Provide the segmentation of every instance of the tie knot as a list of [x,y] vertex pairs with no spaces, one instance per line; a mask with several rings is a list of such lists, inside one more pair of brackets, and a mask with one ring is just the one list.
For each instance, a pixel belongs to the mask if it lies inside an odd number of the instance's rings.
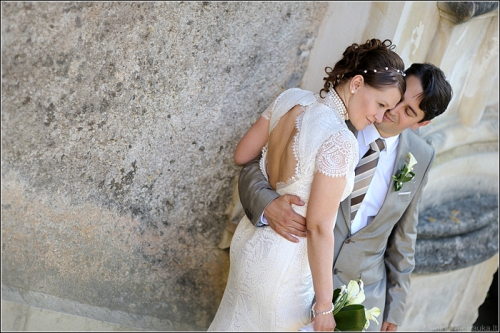
[[381,152],[385,147],[385,141],[383,139],[379,138],[370,144],[370,145],[373,150]]

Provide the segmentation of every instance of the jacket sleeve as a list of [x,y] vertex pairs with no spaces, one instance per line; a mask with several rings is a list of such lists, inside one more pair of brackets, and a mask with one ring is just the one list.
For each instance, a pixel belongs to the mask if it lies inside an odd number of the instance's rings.
[[260,219],[266,207],[275,199],[279,197],[279,194],[273,190],[273,189],[262,172],[259,164],[260,156],[244,165],[240,173],[238,181],[238,188],[240,200],[245,213],[249,220],[256,226],[263,226]]
[[423,178],[421,183],[409,205],[402,216],[393,229],[389,238],[385,255],[385,262],[387,278],[386,301],[383,320],[401,326],[403,319],[407,295],[410,287],[410,282],[411,274],[415,266],[415,251],[419,210],[419,205],[422,199],[422,192],[428,180],[428,174],[435,157],[435,152],[433,148],[431,155],[427,157],[429,161]]

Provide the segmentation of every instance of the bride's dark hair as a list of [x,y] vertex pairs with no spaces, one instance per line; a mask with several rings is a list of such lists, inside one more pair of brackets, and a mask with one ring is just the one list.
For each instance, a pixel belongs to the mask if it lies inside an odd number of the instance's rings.
[[380,89],[386,86],[397,86],[403,97],[406,87],[406,83],[404,77],[404,62],[396,52],[394,52],[395,46],[389,38],[383,41],[377,39],[372,39],[361,45],[355,43],[348,47],[344,51],[342,59],[337,62],[333,68],[326,66],[325,71],[328,76],[323,78],[325,82],[323,87],[320,91],[320,97],[323,92],[327,93],[331,89],[351,78],[357,75],[362,75],[365,83],[374,88]]

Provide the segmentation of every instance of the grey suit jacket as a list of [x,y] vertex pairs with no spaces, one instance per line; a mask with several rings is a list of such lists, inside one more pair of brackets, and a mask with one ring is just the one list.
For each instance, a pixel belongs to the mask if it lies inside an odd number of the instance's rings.
[[[428,179],[428,174],[435,157],[435,150],[413,131],[407,128],[400,136],[393,174],[399,171],[405,165],[408,152],[412,153],[418,162],[413,169],[415,176],[413,180],[404,184],[400,191],[394,191],[394,184],[392,180],[384,202],[378,214],[370,224],[353,234],[350,231],[350,196],[340,204],[334,231],[335,237],[335,247],[333,273],[334,288],[338,288],[343,284],[347,285],[350,280],[361,278],[363,280],[366,298],[363,304],[368,310],[377,305],[382,312],[378,319],[380,325],[370,322],[369,331],[379,331],[383,320],[400,326],[404,316],[404,308],[410,284],[410,276],[415,264],[414,258],[418,219],[418,209],[423,189]],[[242,168],[238,183],[240,200],[247,216],[255,226],[259,226],[260,217],[269,203],[279,196],[272,188],[260,170],[257,158]],[[355,135],[357,131],[348,123]]]

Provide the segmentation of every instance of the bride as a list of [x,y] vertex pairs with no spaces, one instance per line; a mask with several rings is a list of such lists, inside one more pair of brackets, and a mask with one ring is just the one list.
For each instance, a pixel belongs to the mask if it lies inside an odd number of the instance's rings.
[[375,122],[380,122],[385,111],[394,107],[402,98],[406,86],[403,75],[404,63],[394,51],[391,40],[372,39],[361,45],[353,44],[346,49],[341,60],[337,62],[333,68],[327,67],[324,87],[317,93],[296,88],[289,89],[280,94],[243,137],[236,147],[234,160],[237,165],[242,165],[261,155],[261,170],[272,186],[280,195],[293,194],[303,198],[305,205],[293,207],[297,212],[307,218],[307,236],[296,243],[289,242],[270,228],[255,228],[245,215],[239,223],[231,242],[230,253],[230,270],[226,288],[216,315],[208,330],[213,331],[296,331],[310,322],[312,311],[315,331],[333,331],[336,325],[332,312],[333,281],[332,274],[334,239],[333,229],[339,204],[349,195],[353,188],[355,167],[359,159],[357,140],[344,121],[349,120],[358,131]]

